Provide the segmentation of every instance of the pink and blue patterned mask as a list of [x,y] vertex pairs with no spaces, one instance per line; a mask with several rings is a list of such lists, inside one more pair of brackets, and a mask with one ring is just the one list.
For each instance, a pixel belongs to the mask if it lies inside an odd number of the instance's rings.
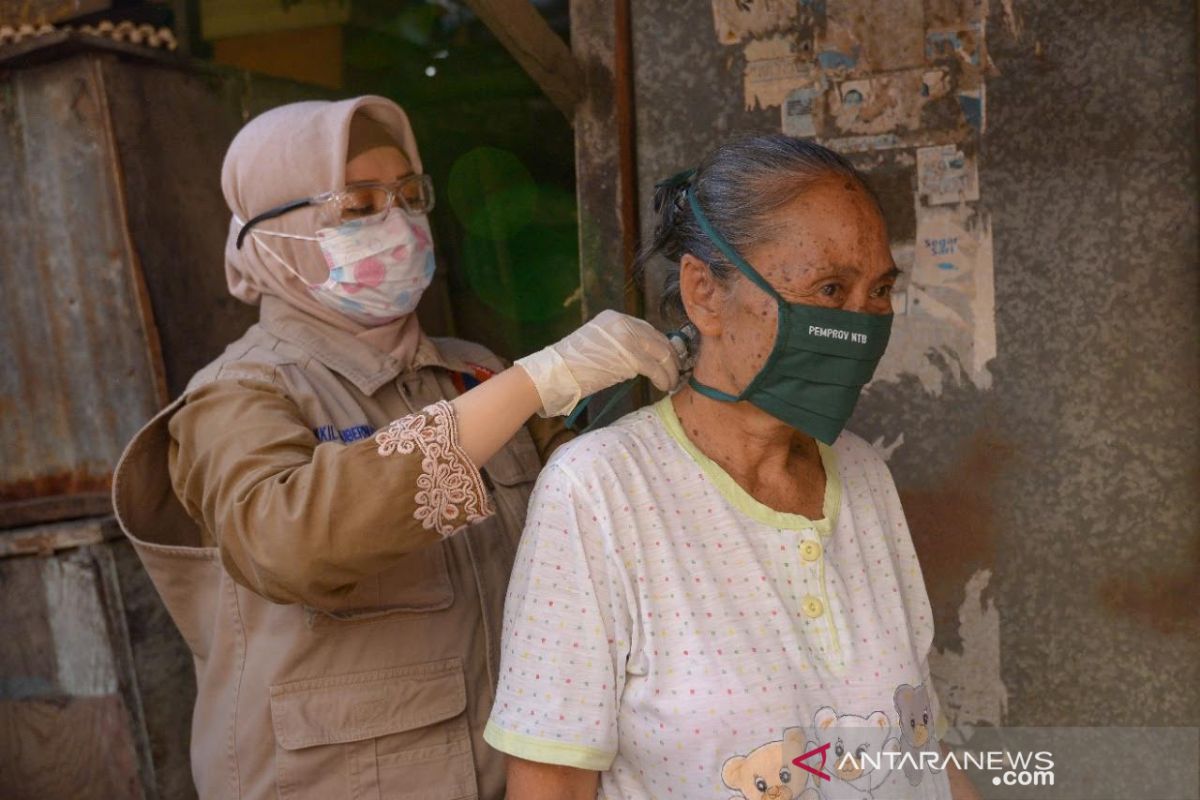
[[[315,237],[260,230],[253,231],[251,235],[279,236],[317,242],[329,269],[329,276],[321,283],[305,282],[309,290],[319,302],[365,326],[377,326],[391,322],[413,312],[434,274],[435,260],[428,220],[424,215],[411,217],[394,209],[381,220],[371,218],[344,222],[337,226],[318,230]],[[265,248],[286,268],[302,280],[303,276],[269,248]]]

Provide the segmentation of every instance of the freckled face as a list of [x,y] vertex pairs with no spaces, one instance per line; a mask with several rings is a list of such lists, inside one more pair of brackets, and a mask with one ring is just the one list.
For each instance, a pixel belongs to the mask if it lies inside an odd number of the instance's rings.
[[[804,195],[778,211],[771,223],[775,232],[770,240],[744,250],[741,255],[789,302],[875,314],[891,314],[891,291],[898,274],[890,251],[885,223],[873,200],[852,181],[831,177],[810,188]],[[736,387],[745,387],[764,363],[775,341],[778,315],[776,301],[739,273],[731,283],[719,338],[720,362]]]

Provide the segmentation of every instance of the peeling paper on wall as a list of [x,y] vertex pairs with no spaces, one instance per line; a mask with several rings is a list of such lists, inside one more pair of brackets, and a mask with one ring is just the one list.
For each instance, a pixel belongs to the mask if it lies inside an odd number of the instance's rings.
[[966,155],[957,145],[950,144],[934,147],[918,148],[916,158],[917,180],[919,201],[928,206],[975,201],[979,199],[977,163],[975,157]]
[[951,745],[964,745],[969,742],[974,727],[979,725],[1002,727],[1007,710],[1008,692],[1003,683],[1000,667],[1000,624],[998,611],[992,601],[983,602],[982,595],[991,578],[991,570],[979,570],[967,582],[964,601],[958,612],[961,653],[934,648],[929,655],[929,667],[934,686],[949,726],[942,738]]
[[885,461],[890,461],[892,455],[904,442],[904,434],[902,432],[888,444],[883,436],[878,437],[872,442],[872,446]]
[[860,135],[889,133],[899,130],[913,130],[919,128],[921,111],[925,100],[921,92],[924,69],[861,79],[842,81],[830,95],[830,114],[839,133]]
[[917,205],[917,240],[911,248],[895,248],[894,258],[907,275],[894,295],[893,305],[895,316],[891,341],[873,381],[898,380],[901,374],[914,374],[928,393],[940,396],[947,363],[957,370],[958,378],[968,380],[982,390],[991,387],[991,375],[987,365],[996,356],[993,255],[990,220],[985,213],[965,205],[928,207]]
[[748,42],[744,49],[746,61],[744,77],[745,110],[783,105],[790,93],[798,87],[812,85],[820,81],[815,67],[798,50],[796,38],[788,36],[777,36]]
[[1016,11],[1014,7],[1014,0],[1001,0],[1004,24],[1007,28],[1014,39],[1019,39],[1022,34],[1024,25],[1021,17]]
[[884,5],[867,0],[711,0],[718,41],[739,46],[744,58],[743,102],[747,111],[780,107],[780,128],[788,135],[815,140],[855,159],[869,173],[877,167],[887,176],[889,212],[903,214],[904,229],[896,260],[906,274],[894,295],[895,321],[890,345],[875,375],[875,381],[899,381],[904,374],[916,376],[927,393],[941,395],[944,381],[967,382],[980,389],[991,388],[990,362],[996,355],[994,271],[990,220],[981,202],[977,156],[980,137],[986,127],[987,3],[980,0],[899,0]]
[[982,60],[983,22],[976,22],[971,24],[954,28],[942,29],[931,29],[926,32],[925,43],[925,55],[927,60],[932,61],[942,58],[956,58],[964,64],[977,70],[981,68]]
[[847,63],[872,72],[881,73],[918,66],[924,63],[924,28],[910,23],[924,18],[923,0],[890,0],[886,4],[873,0],[826,0],[824,33],[818,45],[818,58],[823,65],[831,68]]
[[800,4],[794,0],[712,0],[714,23],[718,40],[722,45],[735,44],[752,37],[759,37],[787,29],[793,25],[799,13]]
[[783,133],[791,136],[805,138],[813,137],[817,134],[816,123],[817,104],[821,101],[824,88],[823,82],[810,86],[795,88],[787,95],[781,109]]

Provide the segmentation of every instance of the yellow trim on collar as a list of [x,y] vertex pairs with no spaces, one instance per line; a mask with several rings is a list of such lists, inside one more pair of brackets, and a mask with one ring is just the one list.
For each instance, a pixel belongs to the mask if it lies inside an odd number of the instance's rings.
[[677,416],[669,395],[654,404],[653,408],[669,434],[700,467],[725,498],[736,508],[749,517],[764,524],[781,529],[800,529],[813,528],[823,537],[833,534],[841,499],[841,487],[835,452],[830,447],[819,441],[817,443],[826,478],[822,519],[813,520],[804,515],[778,511],[763,504],[748,493],[719,465],[699,450],[686,434]]

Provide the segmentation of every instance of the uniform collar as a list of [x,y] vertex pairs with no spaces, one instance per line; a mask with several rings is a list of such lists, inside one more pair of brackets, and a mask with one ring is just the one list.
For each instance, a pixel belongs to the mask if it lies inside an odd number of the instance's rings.
[[430,366],[453,370],[462,368],[442,354],[434,341],[421,332],[415,355],[411,363],[407,364],[357,339],[353,334],[302,312],[279,298],[263,294],[260,309],[260,325],[269,333],[300,348],[323,365],[343,376],[365,395],[373,395],[379,388],[401,376]]

